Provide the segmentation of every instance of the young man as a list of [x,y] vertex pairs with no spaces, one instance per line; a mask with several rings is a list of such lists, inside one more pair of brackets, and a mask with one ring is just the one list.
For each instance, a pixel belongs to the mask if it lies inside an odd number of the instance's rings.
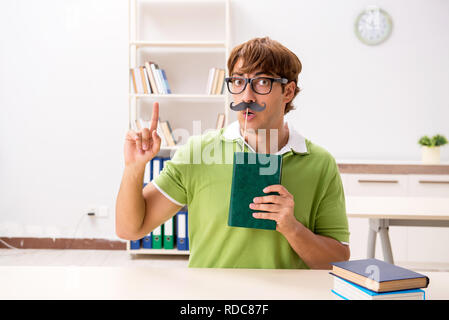
[[[268,38],[255,38],[234,48],[228,60],[229,77],[225,80],[234,100],[231,109],[238,110],[238,120],[226,128],[190,138],[166,164],[161,174],[141,191],[145,165],[159,152],[160,140],[156,133],[159,105],[154,103],[151,126],[138,132],[128,131],[125,144],[125,169],[116,204],[116,232],[119,237],[129,240],[141,239],[174,215],[187,203],[189,212],[190,267],[249,268],[301,268],[330,269],[330,262],[349,260],[349,236],[343,188],[337,165],[333,157],[324,149],[304,138],[284,121],[284,115],[294,108],[291,103],[299,91],[296,83],[302,66],[296,55],[279,43]],[[231,227],[227,225],[232,177],[233,151],[241,151],[282,154],[282,185],[273,185],[263,189],[264,193],[276,192],[280,194],[254,198],[249,208],[257,211],[253,216],[260,219],[276,220],[276,231],[246,228]],[[195,161],[198,157],[204,160],[204,151],[216,161]]]

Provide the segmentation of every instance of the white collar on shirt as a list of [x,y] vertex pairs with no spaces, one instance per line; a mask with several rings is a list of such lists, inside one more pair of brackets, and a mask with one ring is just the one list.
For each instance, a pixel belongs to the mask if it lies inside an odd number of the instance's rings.
[[[292,150],[297,153],[309,153],[307,147],[304,137],[300,134],[288,123],[289,133],[289,138],[287,144],[280,149],[276,154],[281,155]],[[237,120],[227,126],[223,132],[222,136],[225,140],[232,141],[239,140],[247,145],[251,151],[255,152],[243,139],[240,132],[240,126]]]

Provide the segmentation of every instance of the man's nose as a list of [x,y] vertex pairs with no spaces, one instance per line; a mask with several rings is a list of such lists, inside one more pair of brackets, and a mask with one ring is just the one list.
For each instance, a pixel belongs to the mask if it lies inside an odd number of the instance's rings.
[[240,94],[242,94],[242,101],[247,102],[251,102],[256,101],[255,93],[254,92],[251,87],[251,84],[248,82],[246,87],[244,91]]

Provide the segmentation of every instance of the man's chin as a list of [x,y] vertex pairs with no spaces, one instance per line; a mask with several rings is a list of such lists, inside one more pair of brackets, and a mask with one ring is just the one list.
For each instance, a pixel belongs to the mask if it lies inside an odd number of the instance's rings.
[[[255,131],[259,129],[263,129],[263,124],[258,121],[260,119],[254,118],[250,120],[252,121],[246,121],[246,130],[253,130]],[[245,128],[245,118],[240,118],[238,119],[241,129],[244,130]]]

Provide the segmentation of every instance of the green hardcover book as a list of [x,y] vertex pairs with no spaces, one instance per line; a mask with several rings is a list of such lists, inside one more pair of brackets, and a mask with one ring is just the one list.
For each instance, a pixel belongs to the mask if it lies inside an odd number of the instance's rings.
[[228,222],[229,226],[272,230],[276,230],[276,221],[267,219],[256,219],[251,215],[255,212],[261,212],[261,210],[252,210],[249,206],[253,201],[254,197],[270,195],[278,195],[278,192],[264,193],[263,190],[267,186],[281,183],[282,155],[235,152],[234,156],[233,171]]

